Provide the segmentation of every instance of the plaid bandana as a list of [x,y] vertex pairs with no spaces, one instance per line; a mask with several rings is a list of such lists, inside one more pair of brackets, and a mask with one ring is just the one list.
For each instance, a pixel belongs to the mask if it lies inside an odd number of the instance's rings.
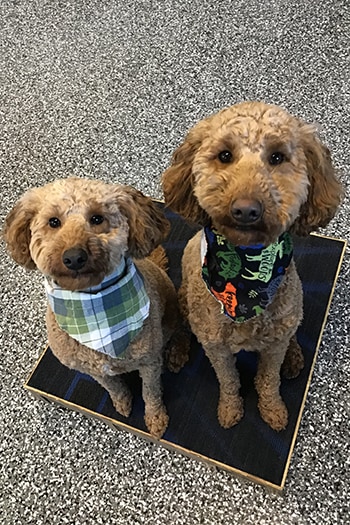
[[50,283],[45,279],[45,287],[50,306],[55,315],[58,326],[80,343],[109,356],[122,358],[127,347],[141,329],[145,320],[149,314],[150,301],[145,289],[142,276],[137,269],[131,259],[124,259],[113,273],[109,275],[97,286],[81,291],[71,291],[62,289],[58,285]]
[[276,242],[266,247],[262,245],[248,246],[235,246],[210,226],[203,229],[201,248],[202,256],[202,277],[210,293],[221,303],[222,311],[235,322],[240,323],[261,314],[272,301],[275,295],[292,258],[293,246],[290,234],[286,232],[281,235]]

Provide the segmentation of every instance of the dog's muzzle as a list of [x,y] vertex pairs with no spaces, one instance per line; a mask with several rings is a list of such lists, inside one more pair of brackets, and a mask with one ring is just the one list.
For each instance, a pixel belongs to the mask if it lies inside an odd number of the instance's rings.
[[88,259],[88,254],[84,249],[80,248],[72,248],[67,250],[63,253],[62,260],[64,265],[70,270],[78,271],[84,267]]

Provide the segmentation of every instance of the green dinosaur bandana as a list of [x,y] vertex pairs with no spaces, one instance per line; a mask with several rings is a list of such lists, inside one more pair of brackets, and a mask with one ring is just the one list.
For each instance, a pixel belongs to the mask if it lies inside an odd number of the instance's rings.
[[266,247],[262,245],[246,246],[235,246],[210,226],[203,229],[202,242],[202,277],[209,291],[221,304],[223,313],[238,323],[246,321],[262,313],[272,301],[275,295],[292,258],[293,248],[291,235],[286,232],[281,235],[276,242]]

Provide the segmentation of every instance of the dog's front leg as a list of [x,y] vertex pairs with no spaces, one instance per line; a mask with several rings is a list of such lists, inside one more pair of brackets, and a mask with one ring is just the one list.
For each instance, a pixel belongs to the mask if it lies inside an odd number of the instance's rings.
[[236,367],[236,356],[227,349],[222,348],[223,344],[211,343],[207,343],[204,348],[207,355],[215,371],[220,387],[220,394],[218,406],[218,418],[222,427],[229,428],[239,422],[243,415],[243,400],[239,394],[240,382],[238,371]]
[[121,376],[117,375],[110,376],[106,375],[100,376],[91,374],[94,379],[104,388],[108,391],[114,407],[117,412],[126,417],[130,416],[132,405],[132,395],[128,387]]
[[139,368],[139,372],[142,380],[142,393],[145,404],[145,422],[150,434],[159,439],[164,433],[168,425],[169,420],[166,409],[162,400],[161,369],[161,363],[154,363],[153,366],[144,366]]
[[259,353],[259,361],[257,374],[255,380],[255,384],[259,397],[259,401],[258,405],[261,417],[273,430],[280,431],[285,429],[288,423],[288,412],[285,404],[280,395],[280,377],[281,367],[289,344],[289,340],[285,341],[281,341],[276,343],[278,350],[264,349]]

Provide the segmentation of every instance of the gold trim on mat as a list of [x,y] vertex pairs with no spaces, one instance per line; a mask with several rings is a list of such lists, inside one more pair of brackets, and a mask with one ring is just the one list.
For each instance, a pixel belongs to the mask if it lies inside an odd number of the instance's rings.
[[347,247],[347,240],[339,239],[323,236],[325,235],[314,234],[316,236],[333,240],[343,242],[343,249],[339,259],[337,270],[334,279],[332,288],[330,294],[319,336],[315,350],[314,356],[305,388],[304,394],[300,408],[299,415],[295,427],[295,429],[286,463],[285,469],[281,483],[281,491],[284,488],[293,452],[303,413],[315,366],[325,327],[327,321],[337,282]]

